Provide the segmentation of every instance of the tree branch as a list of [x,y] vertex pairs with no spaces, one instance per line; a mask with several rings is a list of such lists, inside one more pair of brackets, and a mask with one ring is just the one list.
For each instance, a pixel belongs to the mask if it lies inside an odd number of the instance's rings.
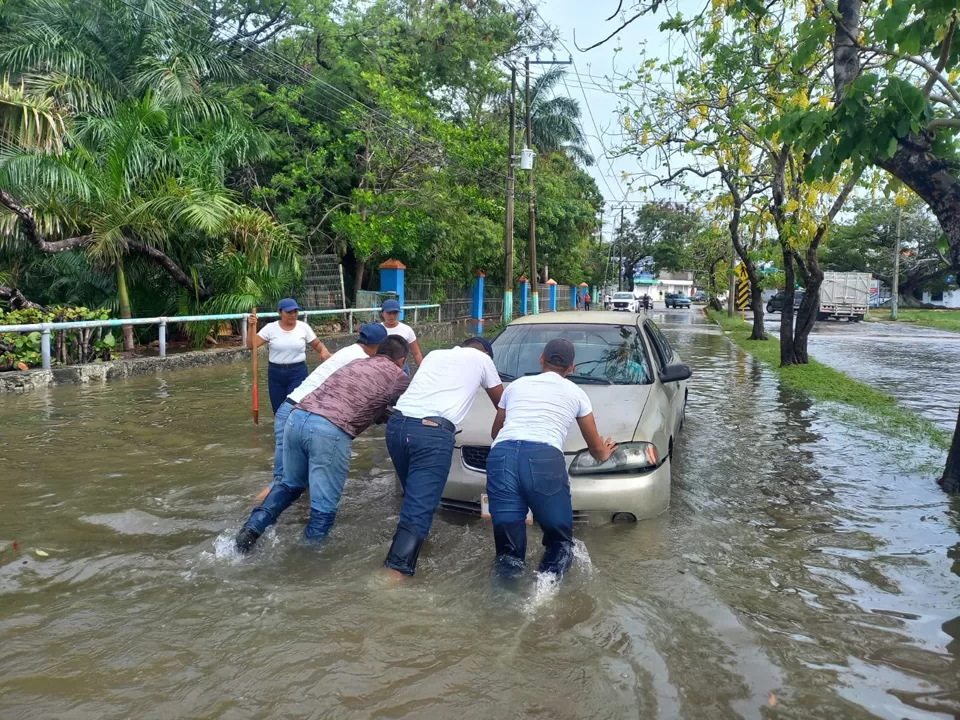
[[19,289],[14,288],[0,284],[0,301],[4,301],[8,303],[9,307],[13,310],[17,310],[25,308],[40,309],[40,305],[29,300],[25,297]]
[[[955,33],[957,22],[957,11],[955,8],[951,14],[951,21],[943,42],[941,53],[936,69],[938,74],[942,73],[947,63],[950,53],[953,38]],[[929,97],[931,92],[937,81],[937,77],[931,76],[923,87],[922,91],[925,97]]]
[[603,39],[585,48],[580,48],[576,39],[576,30],[574,27],[573,36],[573,40],[575,45],[580,52],[587,52],[604,44],[632,23],[644,15],[658,3],[655,2],[651,7],[645,8],[624,22],[615,30]]

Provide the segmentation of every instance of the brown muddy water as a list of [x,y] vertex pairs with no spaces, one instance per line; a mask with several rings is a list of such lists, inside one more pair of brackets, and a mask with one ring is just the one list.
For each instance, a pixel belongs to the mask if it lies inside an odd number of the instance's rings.
[[338,525],[320,550],[300,544],[307,505],[293,507],[255,555],[239,561],[228,542],[246,517],[254,494],[270,479],[272,443],[269,422],[255,428],[250,421],[248,367],[218,367],[0,399],[0,718],[554,718],[960,718],[960,505],[941,494],[930,479],[943,453],[846,426],[828,408],[782,390],[775,376],[753,362],[690,312],[656,315],[676,348],[695,368],[685,430],[677,446],[672,507],[662,518],[638,524],[581,528],[578,563],[559,587],[540,581],[531,568],[519,588],[504,588],[491,580],[492,536],[486,522],[440,513],[415,578],[393,587],[378,574],[400,508],[380,429],[359,439]]

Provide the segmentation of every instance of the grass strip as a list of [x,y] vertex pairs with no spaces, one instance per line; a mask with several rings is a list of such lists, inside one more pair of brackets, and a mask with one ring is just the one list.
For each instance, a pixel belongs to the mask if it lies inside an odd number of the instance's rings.
[[881,432],[922,439],[941,449],[949,449],[951,438],[949,434],[931,422],[899,404],[894,397],[811,358],[808,364],[781,367],[779,338],[771,337],[764,341],[749,340],[753,325],[742,320],[708,308],[705,313],[724,330],[734,343],[778,373],[784,386],[803,393],[816,400],[843,404],[859,411],[857,421]]
[[874,322],[881,322],[906,323],[948,331],[960,333],[960,310],[898,309],[898,321],[892,321],[889,316],[889,311],[879,310],[873,310],[867,315],[866,320]]

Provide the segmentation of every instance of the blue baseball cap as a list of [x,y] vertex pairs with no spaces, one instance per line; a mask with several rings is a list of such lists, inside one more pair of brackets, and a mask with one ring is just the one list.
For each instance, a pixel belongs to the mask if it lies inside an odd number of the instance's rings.
[[383,303],[382,308],[382,312],[401,312],[401,307],[400,303],[396,300],[392,299],[388,299]]
[[377,345],[389,336],[385,327],[379,323],[369,323],[360,328],[358,342],[365,345]]
[[476,336],[468,339],[464,344],[468,344],[472,343],[480,345],[488,356],[493,360],[494,354],[492,344],[483,337]]
[[282,312],[298,311],[300,309],[297,301],[291,298],[285,298],[280,301],[278,305],[278,310]]

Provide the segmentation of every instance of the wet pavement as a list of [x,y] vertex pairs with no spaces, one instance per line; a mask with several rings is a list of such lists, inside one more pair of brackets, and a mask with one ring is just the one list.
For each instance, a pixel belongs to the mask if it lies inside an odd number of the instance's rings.
[[776,376],[745,355],[695,312],[653,313],[680,354],[695,367],[685,429],[677,445],[671,510],[654,521],[579,529],[578,562],[558,588],[529,571],[518,588],[501,587],[490,578],[493,540],[486,522],[440,513],[415,578],[394,587],[378,574],[400,508],[380,429],[358,440],[340,517],[328,544],[317,550],[300,544],[307,506],[291,508],[257,554],[241,561],[230,551],[230,539],[246,516],[253,496],[269,479],[272,441],[269,423],[254,428],[249,419],[247,367],[222,367],[3,398],[0,408],[0,491],[0,718],[569,718],[948,718],[960,716],[960,501],[947,499],[918,467],[942,461],[942,453],[846,426],[824,409],[780,387]]
[[[875,322],[826,321],[816,323],[809,339],[809,354],[819,361],[844,372],[893,396],[902,404],[950,432],[954,429],[960,404],[960,334],[912,325]],[[778,336],[780,315],[765,315],[764,324],[767,331]],[[753,313],[746,314],[748,321]]]

